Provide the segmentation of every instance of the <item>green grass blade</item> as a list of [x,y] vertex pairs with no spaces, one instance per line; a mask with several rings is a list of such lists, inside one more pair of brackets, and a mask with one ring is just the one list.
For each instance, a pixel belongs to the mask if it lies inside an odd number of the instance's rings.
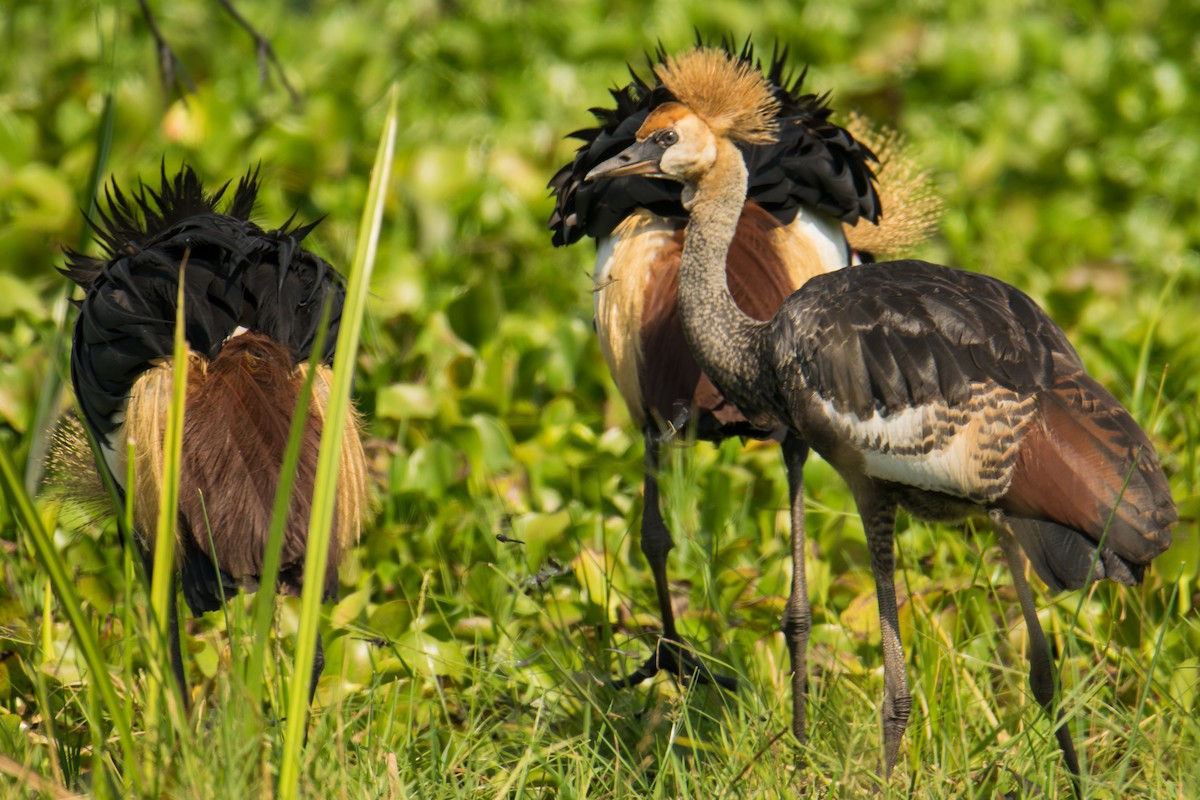
[[[316,370],[311,368],[307,373],[298,398],[281,467],[272,514],[272,522],[260,577],[260,587],[254,599],[252,618],[252,647],[247,667],[246,680],[249,695],[256,708],[261,707],[262,697],[264,656],[268,648],[269,632],[272,620],[284,537],[304,432],[309,410]],[[323,353],[332,305],[326,302],[311,352]]]
[[[152,669],[147,696],[147,724],[157,729],[161,722],[158,703],[166,690],[168,706],[174,711],[178,696],[170,687],[173,681],[173,672],[170,665],[170,652],[168,615],[171,611],[171,592],[175,590],[174,572],[175,542],[180,484],[184,414],[189,361],[185,333],[184,300],[185,277],[188,255],[186,251],[180,267],[174,337],[172,400],[165,429],[163,471],[159,502],[150,599],[154,631],[150,639],[150,657],[164,678],[158,681]],[[172,720],[180,720],[180,713],[171,713]]]
[[[53,425],[51,421],[57,410],[64,374],[58,367],[66,362],[64,356],[69,347],[72,329],[68,324],[71,308],[67,300],[72,290],[70,283],[64,280],[56,292],[54,303],[54,318],[58,320],[49,350],[54,368],[47,371],[40,390],[35,414],[29,430],[33,432],[31,453],[26,466],[25,478],[26,492],[32,496],[36,493]],[[82,199],[90,219],[95,211],[97,192],[111,152],[115,115],[111,90],[105,97],[97,134],[96,152],[86,193]],[[85,225],[76,244],[77,249],[84,249],[89,238],[90,228]]]
[[1145,419],[1144,406],[1151,350],[1155,342],[1155,335],[1166,309],[1175,293],[1181,271],[1177,269],[1169,273],[1168,278],[1158,296],[1152,313],[1147,322],[1145,333],[1140,344],[1130,409],[1136,419],[1141,420]]
[[112,722],[122,746],[124,767],[135,789],[140,793],[142,778],[135,752],[130,720],[117,694],[100,651],[97,635],[83,611],[83,603],[69,574],[54,545],[51,535],[45,528],[31,500],[24,490],[17,470],[4,449],[0,447],[0,484],[16,516],[23,524],[31,547],[41,567],[49,577],[55,593],[59,598],[62,612],[67,616],[91,674],[91,678],[100,694],[107,716]]
[[393,87],[362,217],[338,339],[332,381],[319,453],[315,495],[311,514],[294,670],[288,700],[288,716],[278,794],[284,800],[293,800],[298,796],[300,759],[307,718],[308,690],[316,647],[321,597],[326,569],[334,508],[339,460],[345,419],[350,407],[350,394],[369,283],[381,229],[384,200],[388,187],[397,130],[398,89]]

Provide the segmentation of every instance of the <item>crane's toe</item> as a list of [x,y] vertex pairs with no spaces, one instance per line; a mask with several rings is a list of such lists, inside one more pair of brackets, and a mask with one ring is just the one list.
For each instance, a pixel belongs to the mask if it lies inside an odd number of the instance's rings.
[[654,651],[638,669],[623,677],[610,681],[613,688],[620,689],[635,686],[663,671],[671,675],[679,682],[685,685],[695,682],[699,684],[715,684],[728,691],[735,691],[738,687],[738,679],[713,672],[693,651],[684,645],[664,638],[660,638]]

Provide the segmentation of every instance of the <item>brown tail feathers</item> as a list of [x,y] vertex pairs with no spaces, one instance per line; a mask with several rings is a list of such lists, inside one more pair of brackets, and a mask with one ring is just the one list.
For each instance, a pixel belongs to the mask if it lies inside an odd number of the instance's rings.
[[1053,389],[1040,395],[1038,421],[1023,439],[1011,485],[1001,504],[1010,515],[1014,531],[1038,572],[1051,588],[1078,588],[1093,578],[1104,577],[1130,584],[1140,582],[1144,567],[1171,544],[1170,529],[1178,519],[1168,483],[1151,442],[1118,401],[1090,376],[1080,372],[1061,379]]

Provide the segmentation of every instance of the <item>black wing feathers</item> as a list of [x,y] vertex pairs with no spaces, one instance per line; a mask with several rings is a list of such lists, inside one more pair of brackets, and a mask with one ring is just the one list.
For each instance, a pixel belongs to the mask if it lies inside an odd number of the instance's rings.
[[[777,50],[765,72],[781,105],[779,141],[771,145],[742,148],[749,172],[748,196],[784,224],[790,224],[803,204],[854,225],[861,217],[876,222],[881,213],[871,164],[876,162],[874,154],[845,130],[831,122],[827,97],[801,92],[805,71],[793,78],[786,65],[787,50]],[[677,183],[640,177],[628,177],[586,184],[583,179],[592,168],[634,142],[636,132],[650,111],[673,98],[661,85],[652,86],[631,68],[631,83],[610,91],[616,107],[591,109],[600,125],[571,134],[584,142],[571,162],[560,169],[548,184],[557,201],[549,221],[556,247],[573,243],[585,235],[597,239],[609,236],[618,223],[636,208],[644,208],[660,217],[686,219]],[[719,45],[745,62],[758,64],[749,42],[738,51],[728,39]],[[665,62],[666,53],[660,47],[656,59]]]
[[311,226],[265,231],[249,220],[259,186],[257,169],[242,178],[226,211],[216,208],[228,185],[208,194],[193,170],[185,167],[171,179],[164,173],[158,191],[143,188],[131,199],[114,182],[107,190],[107,206],[93,223],[104,252],[98,258],[71,251],[63,272],[85,290],[76,327],[71,370],[86,423],[96,432],[108,435],[120,424],[118,413],[138,375],[172,353],[179,270],[186,257],[185,336],[191,349],[212,360],[238,326],[261,332],[290,347],[297,362],[308,359],[326,298],[334,303],[323,361],[332,356],[344,295],[341,276],[321,259],[300,247]]

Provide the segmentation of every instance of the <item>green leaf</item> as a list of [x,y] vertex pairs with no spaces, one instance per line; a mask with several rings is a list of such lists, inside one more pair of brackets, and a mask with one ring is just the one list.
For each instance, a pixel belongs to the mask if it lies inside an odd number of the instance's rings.
[[406,600],[392,600],[376,607],[369,615],[367,625],[370,630],[378,633],[389,640],[393,640],[407,630],[414,618],[412,604]]
[[451,641],[443,641],[421,631],[409,631],[394,642],[396,650],[401,658],[415,671],[429,677],[439,677],[444,676],[459,679],[464,675],[468,665],[467,659],[458,643]]
[[436,418],[438,412],[438,403],[432,392],[426,385],[411,383],[396,383],[379,390],[376,400],[376,415],[382,419],[401,421]]
[[592,604],[603,609],[609,622],[615,622],[617,610],[627,589],[623,570],[618,568],[614,556],[610,553],[602,553],[589,549],[583,549],[572,563],[572,567],[579,582],[583,597]]
[[341,599],[334,607],[330,614],[330,627],[335,630],[340,630],[349,626],[361,617],[369,602],[371,595],[370,587],[353,592]]

